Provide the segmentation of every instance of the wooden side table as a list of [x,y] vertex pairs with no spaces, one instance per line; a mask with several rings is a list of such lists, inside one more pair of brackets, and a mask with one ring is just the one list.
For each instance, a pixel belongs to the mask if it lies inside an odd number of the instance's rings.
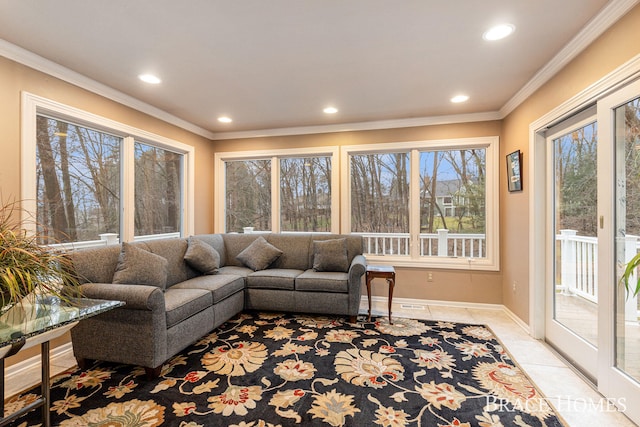
[[392,300],[395,283],[395,270],[393,266],[387,266],[367,265],[366,270],[366,282],[368,301],[368,320],[371,321],[371,281],[376,278],[386,279],[389,287],[388,305],[389,323],[393,324],[391,315],[392,313]]

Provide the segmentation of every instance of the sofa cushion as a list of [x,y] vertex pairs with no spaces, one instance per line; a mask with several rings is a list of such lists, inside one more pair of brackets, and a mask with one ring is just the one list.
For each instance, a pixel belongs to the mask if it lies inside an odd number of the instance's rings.
[[314,257],[312,269],[319,272],[347,272],[349,268],[349,262],[347,254],[347,245],[345,239],[329,239],[331,240],[313,241],[313,247]]
[[269,268],[289,269],[306,270],[312,267],[309,261],[309,253],[311,250],[312,235],[308,234],[282,233],[272,233],[264,236],[267,241],[282,251],[283,253]]
[[121,249],[121,245],[112,245],[105,247],[97,247],[71,251],[68,255],[71,259],[73,263],[75,273],[78,275],[80,283],[112,283],[115,271],[117,267]]
[[318,272],[311,269],[306,271],[295,279],[295,290],[298,291],[334,292],[339,293],[348,293],[348,273],[336,272]]
[[170,289],[203,289],[212,293],[213,299],[213,303],[215,304],[223,300],[233,294],[244,289],[245,285],[245,282],[243,277],[235,275],[221,274],[214,275],[216,276],[210,275],[200,276],[172,286]]
[[255,240],[236,257],[245,265],[255,271],[264,270],[280,256],[282,255],[282,251],[269,243],[261,236]]
[[188,240],[188,247],[186,253],[185,251],[184,259],[191,267],[206,275],[210,275],[217,274],[220,266],[220,255],[213,247],[201,240],[192,236]]
[[288,269],[267,269],[265,270],[257,271],[250,274],[246,279],[248,288],[280,289],[294,290],[295,278],[304,272],[302,270]]
[[201,274],[189,266],[184,260],[184,255],[187,249],[188,245],[186,238],[165,238],[161,239],[154,239],[133,243],[133,245],[141,248],[167,259],[168,263],[167,270],[167,287],[168,287]]
[[213,298],[211,292],[203,289],[178,289],[171,287],[165,291],[165,304],[167,328],[171,327],[178,324],[188,318],[211,306]]
[[247,267],[239,266],[227,266],[219,268],[219,275],[233,275],[240,276],[246,278],[250,274],[254,272],[253,270]]
[[226,257],[227,257],[224,239],[222,234],[200,234],[198,235],[194,235],[193,237],[213,247],[218,253],[220,257],[220,267],[224,266],[226,261]]
[[[260,234],[225,233],[221,235],[224,243],[224,252],[225,254],[224,263],[221,259],[221,265],[228,266],[239,266],[244,267],[244,265],[237,257],[240,253],[258,238]],[[222,257],[223,252],[218,251]]]
[[113,283],[118,284],[136,284],[156,286],[164,290],[167,282],[167,260],[161,256],[157,255],[123,241],[117,266],[113,278]]

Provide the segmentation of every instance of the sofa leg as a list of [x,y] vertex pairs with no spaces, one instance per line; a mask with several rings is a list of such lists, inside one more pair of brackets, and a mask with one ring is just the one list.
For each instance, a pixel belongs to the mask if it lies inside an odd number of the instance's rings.
[[161,365],[155,368],[153,368],[145,367],[146,376],[148,380],[152,380],[157,378],[160,376],[162,369],[162,363]]
[[88,359],[82,358],[76,358],[77,363],[78,367],[82,370],[86,370],[87,368],[91,363],[92,362]]
[[349,316],[349,323],[357,323],[357,316],[353,315],[351,316]]

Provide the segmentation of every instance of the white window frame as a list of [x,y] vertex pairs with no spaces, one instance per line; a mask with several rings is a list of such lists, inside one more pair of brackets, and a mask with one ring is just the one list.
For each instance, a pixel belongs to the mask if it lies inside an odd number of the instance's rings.
[[[347,146],[341,147],[341,232],[346,234],[351,233],[351,198],[350,167],[352,155],[406,152],[410,153],[410,209],[409,213],[410,247],[410,256],[383,255],[383,256],[367,255],[367,261],[404,267],[436,268],[499,271],[499,169],[499,136],[484,137],[403,142]],[[436,257],[419,257],[419,240],[420,220],[419,203],[414,202],[420,198],[419,190],[419,157],[421,151],[434,151],[476,149],[486,149],[486,223],[485,227],[486,251],[486,258]]]
[[339,185],[339,151],[337,147],[312,147],[314,148],[231,152],[217,152],[214,157],[215,179],[215,192],[214,203],[215,207],[214,224],[214,232],[223,233],[226,229],[226,175],[225,162],[230,161],[263,160],[271,160],[271,228],[270,232],[277,233],[281,232],[280,215],[280,158],[303,157],[330,157],[332,162],[331,171],[331,233],[339,233],[339,196],[340,192]]
[[186,144],[127,125],[92,113],[26,92],[22,92],[21,125],[21,199],[25,214],[36,211],[37,206],[36,181],[36,117],[41,114],[108,133],[123,138],[122,151],[121,178],[120,241],[134,241],[134,214],[135,198],[133,181],[135,176],[134,169],[134,142],[139,142],[181,154],[183,158],[181,214],[181,236],[188,236],[194,234],[194,198],[195,148]]

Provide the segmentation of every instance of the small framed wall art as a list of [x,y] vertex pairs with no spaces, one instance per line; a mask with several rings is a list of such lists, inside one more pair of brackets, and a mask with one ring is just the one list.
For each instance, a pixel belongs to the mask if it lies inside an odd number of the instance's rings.
[[519,149],[507,155],[506,159],[507,165],[507,170],[508,188],[509,192],[522,191],[522,155]]

